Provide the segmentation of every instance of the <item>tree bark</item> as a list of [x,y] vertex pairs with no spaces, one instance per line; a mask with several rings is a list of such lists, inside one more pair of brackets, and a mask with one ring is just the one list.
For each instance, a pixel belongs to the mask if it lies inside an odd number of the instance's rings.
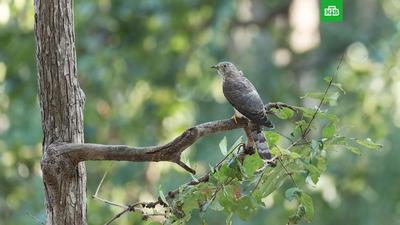
[[37,48],[38,90],[41,112],[43,135],[43,155],[41,163],[45,193],[46,223],[50,225],[65,224],[86,224],[86,174],[84,162],[79,162],[63,154],[57,154],[57,149],[52,146],[65,142],[70,143],[84,143],[83,124],[83,117],[84,95],[77,80],[75,41],[72,0],[57,1],[47,0],[35,0],[34,4],[35,10],[35,33]]

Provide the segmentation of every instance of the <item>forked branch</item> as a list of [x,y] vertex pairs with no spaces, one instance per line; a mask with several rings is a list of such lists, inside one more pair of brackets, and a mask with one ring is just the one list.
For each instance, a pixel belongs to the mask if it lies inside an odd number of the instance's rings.
[[[239,118],[235,120],[231,119],[221,120],[209,122],[197,125],[184,131],[181,135],[165,145],[144,147],[132,147],[124,145],[109,145],[86,143],[81,144],[65,143],[56,143],[51,145],[50,148],[54,154],[53,156],[58,156],[63,157],[67,156],[76,163],[84,161],[95,160],[131,161],[139,162],[152,161],[167,161],[175,163],[182,167],[184,169],[194,174],[194,170],[180,160],[181,153],[194,143],[200,138],[207,135],[219,132],[242,128],[244,129],[248,140],[248,145],[253,144],[249,130],[249,121],[245,118]],[[267,113],[272,114],[271,108],[292,107],[282,103],[271,103],[266,105]]]

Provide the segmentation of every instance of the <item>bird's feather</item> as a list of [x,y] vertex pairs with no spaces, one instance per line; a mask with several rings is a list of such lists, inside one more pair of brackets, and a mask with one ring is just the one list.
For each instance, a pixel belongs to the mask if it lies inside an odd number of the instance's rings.
[[266,118],[264,106],[263,102],[260,97],[256,89],[252,83],[246,78],[243,76],[239,75],[237,76],[228,76],[224,78],[223,85],[223,91],[224,95],[234,108],[246,117],[252,121],[256,123],[263,123]]

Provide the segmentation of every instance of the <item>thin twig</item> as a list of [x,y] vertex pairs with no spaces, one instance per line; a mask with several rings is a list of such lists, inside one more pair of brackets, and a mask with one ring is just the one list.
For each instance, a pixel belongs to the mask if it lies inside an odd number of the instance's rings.
[[308,134],[310,130],[309,129],[311,125],[319,111],[323,103],[324,102],[327,95],[328,91],[332,85],[333,81],[336,76],[342,62],[344,55],[343,53],[342,55],[339,62],[335,72],[331,78],[329,83],[325,90],[324,94],[319,104],[312,117],[302,135],[302,137],[304,140],[307,134]]
[[45,222],[41,221],[40,219],[36,217],[31,213],[28,211],[26,211],[26,214],[32,218],[39,224],[45,225]]
[[[244,145],[245,144],[241,143],[237,145],[225,156],[213,167],[215,169],[212,171],[210,170],[204,175],[200,178],[196,180],[193,180],[181,186],[184,187],[191,186],[199,184],[205,182],[207,182],[212,172],[217,170],[221,165],[231,154],[235,152],[236,149]],[[127,206],[126,205],[124,210],[117,214],[108,221],[105,225],[109,225],[110,224],[124,214],[130,211],[136,211],[138,210],[137,206],[142,206],[148,208],[153,208],[157,205],[162,203],[159,198],[157,201],[153,202],[143,202],[137,203]],[[168,192],[168,197],[173,198],[178,193],[180,189],[179,188],[172,191]],[[143,215],[146,216],[155,216],[155,214],[149,214],[147,215]],[[119,204],[115,203],[111,205],[122,206]],[[104,202],[110,204],[109,201],[106,200],[102,202]],[[156,214],[160,216],[162,215],[160,214]]]
[[98,194],[103,183],[107,175],[109,170],[113,165],[115,163],[111,163],[108,168],[103,175],[103,176],[96,189],[96,191],[94,195],[92,195],[92,198],[103,202],[110,205],[119,207],[124,209],[128,208],[128,206],[113,202],[105,199],[98,196]]
[[291,180],[295,186],[296,187],[298,187],[293,177],[291,172],[288,171],[288,170],[281,159],[279,157],[278,159],[280,162],[287,175],[291,178]]
[[109,168],[107,169],[103,175],[103,176],[100,182],[99,183],[99,184],[94,195],[94,196],[98,196],[97,195],[104,180],[108,173],[108,172],[114,164],[114,162],[112,162],[109,166]]
[[131,209],[129,208],[125,209],[124,210],[117,214],[113,217],[107,222],[106,221],[105,225],[109,225],[114,221],[119,218],[119,217]]
[[294,143],[293,139],[292,139],[286,135],[281,132],[277,131],[273,131],[276,133],[290,141],[292,143]]
[[92,195],[92,199],[93,198],[100,201],[110,205],[119,207],[125,209],[129,208],[129,206],[124,205],[110,201],[94,195]]

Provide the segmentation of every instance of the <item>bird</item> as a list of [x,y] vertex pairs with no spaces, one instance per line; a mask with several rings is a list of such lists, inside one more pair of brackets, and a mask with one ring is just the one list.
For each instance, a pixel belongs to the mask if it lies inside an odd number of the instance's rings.
[[218,74],[222,76],[223,80],[222,85],[223,94],[228,101],[233,107],[235,112],[232,118],[233,118],[236,123],[236,117],[244,117],[250,120],[251,135],[260,157],[265,160],[270,160],[271,156],[270,149],[263,133],[263,129],[268,128],[273,128],[273,125],[266,115],[266,111],[263,102],[254,85],[246,78],[241,70],[238,70],[234,63],[224,61],[210,67],[217,70]]

